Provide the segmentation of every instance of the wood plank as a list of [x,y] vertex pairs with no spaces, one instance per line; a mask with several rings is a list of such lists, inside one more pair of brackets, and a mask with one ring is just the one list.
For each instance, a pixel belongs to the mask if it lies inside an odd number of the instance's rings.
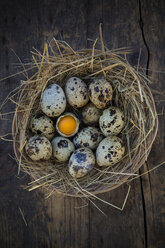
[[130,48],[131,54],[127,56],[128,61],[132,66],[136,66],[138,63],[139,54],[141,49],[140,62],[141,66],[145,66],[146,62],[146,50],[143,41],[139,24],[140,19],[139,12],[139,6],[138,1],[132,1],[134,0],[128,1],[123,0],[115,1],[111,1],[111,4],[109,4],[109,1],[103,0],[103,37],[105,41],[105,45],[110,49],[123,48]]
[[[90,233],[91,239],[90,247],[144,247],[145,243],[145,239],[144,224],[142,202],[140,183],[139,180],[131,183],[131,191],[124,210],[123,213],[111,207],[97,202],[98,205],[106,215],[105,217],[92,205],[90,209]],[[146,61],[145,57],[146,53],[139,26],[139,10],[137,2],[133,1],[111,1],[111,4],[109,1],[103,0],[102,5],[103,38],[106,46],[110,49],[114,49],[122,47],[131,47],[133,51],[127,58],[132,65],[136,65],[138,60],[140,47],[142,49],[141,64],[145,65]],[[118,206],[121,206],[128,189],[126,185],[124,185],[119,188],[111,192],[99,195],[103,199]],[[94,35],[96,32],[96,28],[92,27],[93,35],[92,39],[95,39]],[[93,7],[95,4],[93,0]]]
[[[141,1],[142,15],[144,26],[144,34],[149,51],[149,75],[153,82],[152,88],[160,92],[165,92],[165,88],[164,83],[165,77],[163,72],[165,64],[165,52],[164,45],[165,35],[163,31],[165,27],[165,19],[164,15],[165,7],[165,2],[163,1],[156,2],[152,1]],[[164,203],[164,179],[165,174],[162,166],[144,177],[142,179],[144,195],[146,211],[146,221],[147,243],[148,247],[164,247],[165,239],[162,231],[164,227],[163,214],[165,212]],[[146,167],[143,171],[151,169],[165,160],[164,150],[165,144],[165,136],[164,115],[161,114],[165,106],[164,100],[164,96],[160,94],[154,94],[156,102],[157,110],[159,114],[159,126],[158,133],[157,137],[150,154],[148,162]]]
[[[87,13],[87,48],[92,48],[94,43],[96,39],[99,39],[99,24],[102,22],[102,0],[98,0],[96,1],[90,0],[89,2],[88,0],[87,11],[86,9]],[[96,44],[96,48],[100,49],[100,47],[99,40],[98,40]]]
[[[46,203],[46,206],[48,206],[48,212],[51,217],[51,221],[49,224],[49,232],[51,235],[51,240],[50,244],[53,247],[85,247],[88,242],[89,237],[88,226],[89,222],[88,213],[88,207],[83,208],[79,208],[83,203],[80,199],[65,197],[52,196]],[[87,1],[80,2],[76,1],[68,2],[70,1],[62,1],[57,9],[57,13],[54,13],[54,25],[53,29],[58,29],[58,34],[54,37],[62,39],[69,43],[74,49],[80,49],[86,47],[86,36],[87,30],[86,15],[87,15],[86,11]],[[47,27],[44,28],[47,30]]]
[[[84,231],[83,242],[88,238],[88,233],[84,228],[88,229],[88,219],[82,211],[77,216],[75,224],[74,223],[73,213],[74,205],[78,202],[68,198],[61,199],[55,198],[44,202],[44,196],[35,191],[30,193],[21,189],[21,185],[29,182],[29,178],[22,173],[20,178],[16,178],[17,170],[17,164],[5,154],[9,152],[12,153],[12,145],[2,141],[0,145],[1,153],[1,177],[0,181],[1,189],[1,199],[3,204],[0,204],[1,214],[1,221],[0,225],[1,233],[0,241],[1,247],[13,247],[14,241],[17,247],[54,247],[54,243],[59,247],[68,247],[68,244],[80,243],[82,239],[81,232]],[[81,48],[86,45],[86,29],[85,6],[86,2],[80,3],[76,1],[72,2],[66,1],[43,1],[42,3],[39,1],[10,1],[5,4],[1,2],[0,28],[1,32],[1,59],[0,63],[1,67],[1,78],[17,72],[17,68],[12,65],[19,62],[16,56],[10,50],[11,47],[19,57],[24,61],[30,57],[30,50],[34,47],[42,51],[43,46],[45,41],[51,40],[55,35],[57,39],[63,39],[68,42],[76,49],[77,47]],[[0,98],[2,102],[9,92],[17,86],[22,76],[19,76],[6,80],[0,85]],[[4,125],[4,121],[1,122],[1,133],[5,134],[11,130],[11,120]],[[10,104],[3,110],[7,112],[14,110],[14,106]],[[29,226],[26,226],[20,213],[19,208],[23,212]],[[84,212],[88,214],[88,207]],[[77,230],[81,224],[81,229]]]
[[[36,225],[41,231],[44,225],[44,219],[40,221],[37,217],[32,227],[29,222],[29,227],[27,228],[20,213],[19,208],[23,211],[28,222],[32,218],[38,214],[39,204],[43,207],[41,203],[42,199],[42,196],[34,193],[30,194],[22,189],[20,186],[27,182],[27,177],[22,178],[22,173],[19,179],[17,176],[17,166],[14,160],[9,157],[7,153],[13,154],[11,142],[0,141],[1,162],[0,169],[1,174],[0,183],[0,227],[1,231],[0,242],[0,247],[28,247],[36,243],[36,232],[37,234]],[[18,63],[18,59],[10,49],[14,49],[16,52],[23,60],[30,56],[29,45],[28,41],[26,40],[29,35],[30,29],[27,28],[27,23],[20,20],[26,20],[26,9],[23,4],[13,2],[1,2],[0,11],[1,12],[0,17],[0,65],[1,69],[0,74],[1,78],[5,77],[16,72],[17,70],[13,63]],[[21,77],[18,76],[15,78],[8,79],[0,83],[0,104],[12,89],[18,86]],[[0,134],[2,135],[11,132],[11,116],[8,116],[9,120],[0,121]],[[4,112],[14,111],[14,105],[10,103],[4,108]],[[41,239],[39,239],[37,243],[41,243]]]

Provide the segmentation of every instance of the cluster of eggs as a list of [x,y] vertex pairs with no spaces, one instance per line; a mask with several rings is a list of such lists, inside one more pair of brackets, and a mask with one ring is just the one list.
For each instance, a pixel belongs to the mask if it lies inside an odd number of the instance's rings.
[[[64,91],[58,84],[50,84],[43,92],[41,98],[40,105],[43,115],[41,116],[34,116],[30,122],[30,129],[35,135],[29,139],[25,147],[27,155],[34,161],[54,159],[54,161],[61,163],[68,161],[68,165],[69,173],[75,178],[79,178],[85,176],[96,164],[99,166],[111,166],[117,163],[123,157],[125,150],[123,142],[120,138],[116,136],[120,133],[124,126],[124,114],[119,108],[112,106],[111,107],[113,91],[111,84],[105,78],[96,78],[91,81],[88,86],[84,81],[76,77],[71,77],[66,82]],[[68,104],[73,110],[78,109],[85,127],[80,128],[80,119],[72,112],[74,111],[64,113]],[[55,120],[57,124],[53,124]]]

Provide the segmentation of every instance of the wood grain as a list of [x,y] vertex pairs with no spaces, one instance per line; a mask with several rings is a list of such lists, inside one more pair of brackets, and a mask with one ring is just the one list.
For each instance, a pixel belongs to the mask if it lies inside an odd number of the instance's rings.
[[[88,247],[93,248],[108,247],[163,248],[164,244],[163,236],[164,192],[163,168],[161,167],[148,175],[134,181],[130,184],[131,188],[130,194],[125,207],[122,212],[94,199],[93,203],[80,199],[56,196],[46,199],[41,191],[28,192],[21,187],[30,181],[29,176],[22,174],[17,176],[17,164],[7,153],[13,154],[11,142],[0,141],[0,151],[1,157],[0,162],[0,247],[33,248],[42,247],[63,248],[78,247]],[[164,74],[157,71],[164,71],[165,59],[165,52],[164,45],[165,35],[163,31],[165,22],[164,17],[165,4],[163,0],[159,1],[147,0],[136,1],[116,0],[100,0],[70,1],[44,0],[22,1],[15,0],[0,3],[0,77],[2,78],[21,70],[18,66],[19,61],[11,49],[16,53],[23,62],[29,61],[31,51],[33,47],[42,50],[45,41],[49,41],[54,37],[65,40],[75,49],[79,49],[92,46],[92,41],[99,37],[98,24],[103,23],[103,36],[105,44],[108,48],[131,47],[132,52],[127,58],[132,65],[137,65],[140,49],[141,53],[140,65],[146,70],[147,62],[149,67],[149,74],[153,80],[153,88],[162,92],[164,91]],[[159,131],[147,164],[142,169],[141,174],[164,160],[164,138],[165,134],[164,125],[164,115],[159,115]],[[100,198],[121,207],[129,186],[124,185],[112,192],[99,195]],[[0,104],[10,91],[19,85],[22,76],[18,76],[0,82]],[[0,121],[0,135],[11,132],[11,115],[8,120]],[[156,95],[158,113],[162,113],[163,105],[163,96]],[[15,106],[10,103],[4,107],[4,112],[13,111]],[[149,49],[149,58],[147,48],[146,43]],[[96,206],[103,212],[99,211]]]
[[[165,84],[164,86],[165,74],[161,72],[163,72],[165,63],[165,54],[164,45],[165,35],[162,31],[165,27],[165,18],[164,14],[165,8],[165,4],[163,1],[158,3],[159,2],[141,1],[142,12],[142,16],[144,24],[144,32],[146,43],[148,47],[149,51],[149,67],[148,73],[151,78],[153,82],[152,89],[162,93],[165,92]],[[160,167],[148,175],[142,178],[142,182],[145,202],[146,216],[145,215],[146,221],[147,245],[149,247],[163,247],[165,243],[165,240],[162,232],[164,224],[163,221],[163,213],[165,213],[164,202],[164,184],[163,179],[165,175],[163,167]],[[164,102],[165,97],[160,94],[154,94],[155,99],[156,101],[157,111],[159,115],[159,125],[158,134],[154,144],[146,166],[142,168],[142,172],[150,169],[164,161],[165,133],[164,119],[164,115],[161,115],[162,111],[164,112],[165,103]]]
[[[126,207],[123,212],[121,212],[108,206],[98,203],[100,208],[104,211],[107,217],[103,217],[102,215],[95,207],[91,206],[90,210],[91,226],[91,247],[129,247],[143,247],[145,242],[145,236],[143,222],[143,216],[142,201],[139,181],[131,184],[131,192],[127,202]],[[139,15],[138,14],[138,4],[134,1],[112,1],[109,5],[109,1],[103,0],[100,9],[102,9],[102,15],[100,18],[103,24],[103,36],[106,46],[112,49],[115,49],[121,47],[129,47],[134,51],[128,58],[130,62],[137,63],[139,51],[139,43],[143,49],[144,48],[138,22]],[[101,198],[118,206],[121,206],[128,189],[125,185],[111,192],[100,195]],[[133,8],[133,12],[129,10]],[[129,16],[129,22],[128,19],[128,14]],[[93,5],[94,7],[94,0]]]

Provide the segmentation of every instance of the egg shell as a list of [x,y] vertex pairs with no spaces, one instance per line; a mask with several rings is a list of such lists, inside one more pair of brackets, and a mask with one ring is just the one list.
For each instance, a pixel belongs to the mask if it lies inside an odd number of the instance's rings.
[[125,148],[123,142],[119,137],[113,136],[108,136],[102,140],[98,146],[98,147],[96,151],[96,160],[98,165],[101,166],[111,166],[115,164],[120,161],[124,154],[125,150]]
[[30,127],[33,133],[39,134],[43,134],[44,136],[50,140],[52,139],[55,134],[55,129],[53,121],[48,117],[44,115],[44,116],[37,117],[37,115],[32,118],[30,123]]
[[87,103],[89,99],[88,93],[87,86],[84,81],[77,77],[72,77],[68,79],[65,86],[65,91],[68,103],[73,107],[78,108],[82,107],[87,104]]
[[92,101],[95,106],[99,109],[104,109],[110,106],[112,98],[113,91],[112,88],[111,84],[105,79],[103,78],[96,78],[98,79],[93,79],[89,86],[88,91],[90,100]]
[[102,115],[100,116],[99,123],[100,128],[102,132],[105,136],[114,135],[116,135],[120,133],[123,128],[125,123],[124,120],[124,114],[119,108],[115,107],[109,107],[108,109],[104,110]]
[[92,151],[88,148],[80,148],[76,150],[75,150],[71,156],[69,162],[69,172],[71,176],[75,178],[79,178],[85,176],[87,173],[91,171],[95,164],[95,157]]
[[[78,132],[79,128],[80,121],[79,120],[76,116],[75,114],[71,113],[66,113],[62,115],[57,119],[56,125],[56,129],[59,134],[64,137],[72,137],[73,136]],[[76,120],[77,125],[76,129],[74,133],[70,135],[66,135],[60,131],[58,127],[58,122],[59,124],[60,119],[68,115],[71,116]]]
[[41,108],[41,109],[46,115],[50,117],[54,117],[58,116],[64,112],[66,107],[66,98],[63,90],[59,85],[55,84],[52,84],[48,86],[44,91],[41,98],[41,104],[40,102]]
[[53,156],[57,161],[61,162],[65,162],[70,159],[69,158],[71,154],[75,149],[74,145],[69,139],[59,136],[57,137],[56,137],[52,140],[51,145],[52,143]]
[[89,102],[91,103],[89,103],[85,106],[84,107],[82,111],[82,115],[83,121],[86,125],[91,125],[99,123],[99,119],[102,113],[102,111],[96,107],[93,103]]
[[27,154],[31,159],[35,161],[42,160],[49,160],[52,154],[52,147],[50,142],[47,138],[43,136],[36,135],[32,137],[28,140],[28,142],[25,147],[25,150]]
[[91,149],[95,149],[103,138],[103,134],[99,131],[100,130],[94,127],[85,127],[87,128],[83,128],[74,138],[73,141],[75,145],[77,148],[82,147],[86,147]]

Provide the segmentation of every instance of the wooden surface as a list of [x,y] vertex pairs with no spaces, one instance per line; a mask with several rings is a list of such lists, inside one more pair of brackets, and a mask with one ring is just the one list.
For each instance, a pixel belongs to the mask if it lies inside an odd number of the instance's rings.
[[[0,248],[34,248],[43,247],[68,248],[72,247],[77,248],[100,248],[104,247],[117,248],[124,247],[129,248],[165,248],[164,231],[163,233],[164,223],[163,219],[164,213],[164,171],[163,166],[144,176],[135,180],[130,183],[131,189],[125,208],[122,212],[98,201],[93,202],[104,212],[104,216],[91,202],[85,202],[80,199],[54,196],[45,200],[43,195],[40,191],[28,192],[21,187],[30,181],[29,177],[23,173],[17,177],[17,164],[9,155],[13,156],[12,143],[1,140],[0,145]],[[133,48],[133,52],[128,58],[132,65],[136,65],[138,61],[139,51],[141,51],[140,64],[152,78],[153,82],[152,88],[161,92],[165,91],[165,50],[164,46],[165,40],[165,4],[164,0],[157,1],[153,0],[88,0],[71,0],[41,0],[28,0],[0,1],[0,79],[18,71],[19,60],[14,53],[15,52],[23,62],[27,62],[33,47],[42,50],[45,41],[49,41],[54,37],[65,40],[75,49],[91,47],[92,43],[99,35],[98,30],[99,22],[103,23],[103,36],[105,44],[108,48],[129,47]],[[165,160],[164,148],[165,134],[163,109],[164,99],[162,95],[155,95],[157,108],[159,115],[159,131],[147,163],[143,167],[139,172],[143,173]],[[128,190],[127,184],[111,192],[100,195],[101,198],[120,207]],[[0,104],[9,92],[19,85],[22,76],[18,75],[0,83]],[[0,121],[0,135],[11,132],[11,115],[7,120]],[[4,112],[13,111],[15,106],[9,102],[4,108]]]

